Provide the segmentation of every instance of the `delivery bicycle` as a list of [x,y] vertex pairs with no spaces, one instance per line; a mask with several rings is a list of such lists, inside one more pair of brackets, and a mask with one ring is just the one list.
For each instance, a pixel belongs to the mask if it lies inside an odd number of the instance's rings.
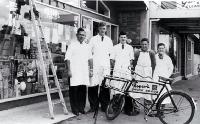
[[[170,86],[172,82],[172,78],[159,77],[159,81],[157,82],[153,81],[141,80],[136,80],[135,78],[129,79],[121,77],[111,75],[107,75],[105,76],[106,82],[104,86],[110,88],[110,89],[118,92],[118,94],[113,96],[106,110],[106,117],[108,120],[112,120],[116,118],[123,110],[123,109],[125,102],[125,97],[127,96],[131,97],[131,93],[137,93],[148,94],[156,96],[157,97],[153,100],[151,105],[147,106],[138,100],[132,97],[132,99],[136,101],[136,103],[137,103],[143,107],[144,107],[145,113],[144,118],[147,122],[147,117],[152,111],[156,111],[157,112],[157,116],[163,124],[189,124],[192,120],[195,112],[195,108],[196,108],[194,100],[187,94],[183,92],[171,90],[167,87],[168,83]],[[121,87],[119,88],[113,85],[112,82],[115,81],[122,83]],[[144,77],[132,71],[132,75],[137,75],[141,77],[143,78],[141,79],[150,78],[148,77]],[[146,83],[150,86],[141,86],[136,84],[141,83],[141,82]],[[165,102],[167,99],[171,101],[170,102],[166,104]],[[160,93],[162,93],[165,88],[166,93],[162,94]],[[153,110],[154,106],[156,106],[156,110]],[[159,85],[160,89],[158,87]]]

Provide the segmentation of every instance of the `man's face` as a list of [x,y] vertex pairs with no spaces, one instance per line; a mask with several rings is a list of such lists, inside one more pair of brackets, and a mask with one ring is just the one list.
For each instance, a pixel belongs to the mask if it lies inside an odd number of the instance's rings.
[[164,54],[165,50],[165,46],[162,45],[158,47],[158,53],[160,54]]
[[99,34],[103,36],[104,34],[105,36],[105,34],[107,30],[106,31],[106,26],[102,26],[98,28],[99,30]]
[[81,31],[75,36],[77,36],[77,40],[81,43],[85,40],[86,36],[86,35],[85,31]]
[[144,51],[147,51],[149,47],[149,43],[146,41],[142,41],[141,44],[142,47],[140,48]]
[[120,35],[119,39],[120,43],[125,44],[127,40],[127,36],[125,35]]

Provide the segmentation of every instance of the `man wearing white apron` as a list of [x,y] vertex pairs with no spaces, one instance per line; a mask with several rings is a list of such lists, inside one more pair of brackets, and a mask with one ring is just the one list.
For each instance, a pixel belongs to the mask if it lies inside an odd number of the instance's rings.
[[[134,59],[134,54],[133,47],[129,45],[126,43],[127,39],[126,33],[124,32],[120,32],[119,37],[119,39],[120,43],[114,46],[114,48],[113,53],[111,57],[114,62],[114,65],[113,76],[115,76],[131,80],[132,76],[131,77],[131,72],[128,68],[132,63]],[[135,115],[133,111],[132,97],[126,97],[125,99],[125,103],[124,110],[127,115]],[[112,80],[110,84],[114,87],[120,89],[121,89],[124,83],[124,82]],[[115,95],[120,93],[120,92],[113,90],[110,92]]]
[[[102,81],[104,82],[106,81],[103,81],[105,75],[109,75],[110,73],[110,56],[113,50],[113,45],[112,41],[109,37],[105,35],[106,31],[106,23],[102,22],[100,22],[98,27],[99,33],[99,34],[91,38],[89,42],[93,56],[93,76],[91,79],[91,83],[89,87],[88,88],[88,97],[90,105],[90,110],[87,112],[94,112],[95,109],[98,103],[98,99],[101,105],[101,110],[104,111],[105,111],[110,99],[110,92],[109,88],[106,88],[102,86],[101,85]],[[98,92],[99,86],[101,86],[99,96],[98,97]]]
[[[150,78],[146,78],[144,79],[141,77],[137,75],[135,77],[136,80],[152,80],[151,78],[152,78],[156,63],[155,57],[155,53],[154,52],[149,50],[149,40],[147,38],[143,38],[141,41],[141,50],[135,52],[135,59],[133,68],[134,66],[135,68],[135,72],[138,74],[143,76],[144,77],[150,77]],[[135,98],[141,98],[141,97],[145,99],[146,100],[147,100],[151,101],[152,99],[152,95],[145,94],[139,93],[132,93],[131,96]],[[148,84],[145,82],[139,82],[135,85],[142,85],[146,86]]]
[[[165,44],[161,43],[160,42],[157,46],[158,52],[156,55],[156,65],[155,70],[153,76],[154,81],[158,82],[159,80],[159,76],[165,77],[168,78],[172,75],[174,66],[173,65],[171,58],[165,53]],[[163,104],[165,104],[170,103],[170,99],[165,99],[167,100],[164,100]],[[165,89],[164,89],[161,94],[161,95],[165,93],[166,92],[168,91]],[[171,87],[168,83],[167,86],[170,91],[171,89]],[[160,89],[159,87],[158,89]]]
[[[77,32],[77,40],[73,41],[72,42],[69,46],[65,56],[65,61],[67,62],[68,74],[69,78],[70,76],[70,84],[69,91],[70,103],[72,111],[73,114],[78,115],[81,113],[84,114],[85,112],[84,110],[86,102],[86,86],[88,86],[90,85],[89,80],[89,74],[92,74],[92,72],[90,72],[92,69],[92,54],[89,45],[84,42],[86,35],[86,34],[84,30],[85,29],[79,28]],[[89,64],[90,68],[88,66]]]

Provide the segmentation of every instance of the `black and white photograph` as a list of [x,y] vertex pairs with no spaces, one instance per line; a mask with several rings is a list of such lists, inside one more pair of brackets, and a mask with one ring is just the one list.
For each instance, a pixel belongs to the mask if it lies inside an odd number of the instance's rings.
[[0,0],[0,120],[0,124],[200,124],[200,95],[200,0]]

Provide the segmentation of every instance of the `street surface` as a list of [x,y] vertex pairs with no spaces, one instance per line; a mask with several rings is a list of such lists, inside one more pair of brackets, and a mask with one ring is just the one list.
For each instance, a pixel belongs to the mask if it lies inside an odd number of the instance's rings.
[[[197,110],[191,124],[200,124],[200,116],[199,118],[200,112],[200,91],[200,77],[196,77],[195,79],[179,81],[173,84],[173,89],[183,91],[189,94],[190,96],[194,98],[194,99],[197,104]],[[142,109],[140,113],[138,116],[128,116],[122,113],[114,120],[110,121],[106,119],[105,115],[103,112],[99,111],[98,119],[97,120],[97,124],[161,124],[160,120],[158,118],[154,117],[148,117],[148,121],[146,122],[144,119],[144,113]],[[79,117],[71,118],[62,122],[58,123],[61,124],[94,124],[93,113],[90,114],[80,115]],[[86,110],[90,109],[89,108],[87,104]]]

